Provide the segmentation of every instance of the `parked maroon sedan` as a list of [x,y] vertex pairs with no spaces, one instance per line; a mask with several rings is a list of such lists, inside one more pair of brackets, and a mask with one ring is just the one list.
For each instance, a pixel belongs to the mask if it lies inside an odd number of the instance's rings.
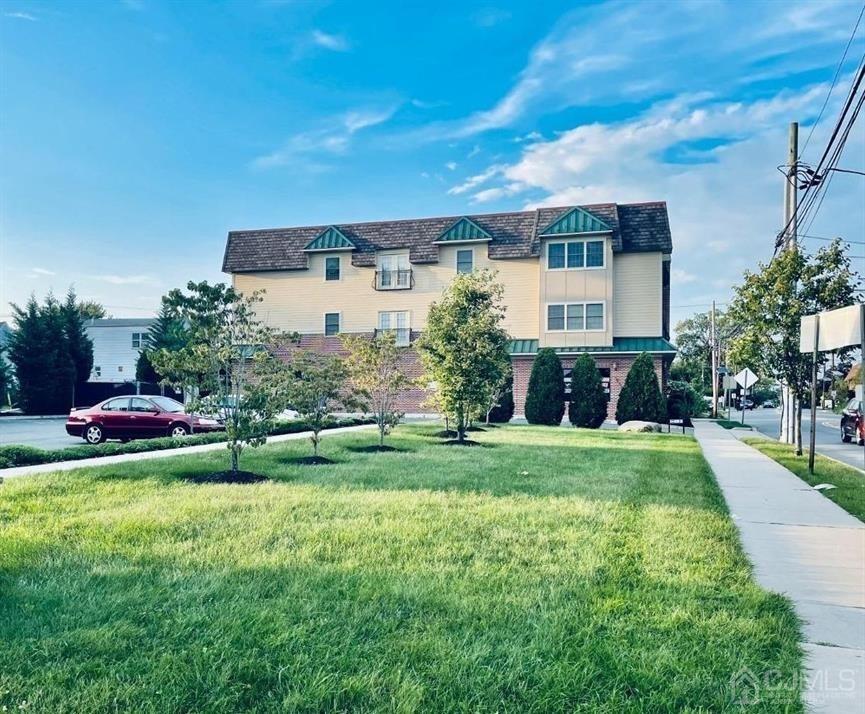
[[225,427],[218,421],[185,413],[183,404],[164,396],[125,396],[110,398],[90,408],[75,408],[70,412],[66,424],[66,432],[73,436],[81,436],[88,444],[97,444],[109,438],[128,439],[169,436],[180,437],[188,434],[221,430]]

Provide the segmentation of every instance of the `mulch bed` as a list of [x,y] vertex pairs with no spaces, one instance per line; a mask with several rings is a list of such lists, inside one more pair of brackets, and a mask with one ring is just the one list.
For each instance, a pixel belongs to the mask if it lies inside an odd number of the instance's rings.
[[481,446],[480,442],[475,441],[467,439],[461,442],[456,439],[451,439],[443,442],[442,441],[442,445],[463,446]]
[[382,445],[374,444],[376,445],[371,445],[359,447],[347,447],[347,450],[357,453],[376,453],[397,452],[401,452],[404,450],[388,445]]
[[471,426],[466,428],[466,432],[485,432],[486,428],[478,426]]
[[432,434],[433,437],[442,438],[454,438],[457,436],[457,432],[453,430],[441,430]]
[[290,459],[289,463],[300,465],[327,465],[337,463],[334,461],[322,456],[305,456],[294,459]]
[[206,484],[215,483],[238,484],[246,484],[257,483],[270,480],[268,477],[248,471],[240,471],[234,472],[230,470],[228,470],[192,476],[187,479],[193,483]]

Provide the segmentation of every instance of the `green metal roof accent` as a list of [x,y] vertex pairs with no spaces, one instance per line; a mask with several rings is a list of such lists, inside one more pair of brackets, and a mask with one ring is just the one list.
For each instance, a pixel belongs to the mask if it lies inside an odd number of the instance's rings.
[[578,207],[574,207],[556,219],[540,232],[541,236],[558,235],[568,235],[584,233],[612,232],[610,226],[595,216]]
[[[574,354],[578,353],[601,354],[629,354],[645,352],[654,353],[675,353],[678,349],[666,339],[659,337],[614,337],[612,346],[553,347],[558,354]],[[537,339],[522,339],[509,342],[508,351],[510,355],[531,354],[536,354],[539,347]]]
[[436,239],[435,243],[474,241],[488,241],[493,238],[488,232],[466,217],[462,217],[458,221],[445,231]]
[[317,237],[306,245],[304,249],[306,251],[343,250],[349,250],[357,248],[336,226],[331,226],[326,229]]

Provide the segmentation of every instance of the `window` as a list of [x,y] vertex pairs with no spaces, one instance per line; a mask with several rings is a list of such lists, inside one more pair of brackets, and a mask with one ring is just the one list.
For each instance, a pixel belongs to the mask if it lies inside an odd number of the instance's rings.
[[604,268],[604,240],[577,240],[573,241],[549,243],[547,247],[547,270],[598,268]]
[[142,337],[141,333],[132,333],[132,348],[137,349],[141,347],[141,337]]
[[604,303],[569,303],[567,304],[547,304],[547,331],[604,331]]
[[406,289],[411,287],[411,270],[409,264],[409,256],[407,252],[400,254],[391,254],[379,255],[377,260],[378,266],[376,286],[377,289]]
[[340,313],[325,313],[325,336],[335,335],[340,332]]
[[390,311],[388,312],[380,312],[379,317],[378,328],[380,332],[394,332],[397,346],[407,346],[410,342],[410,332],[409,311]]
[[125,412],[129,410],[129,398],[122,398],[112,399],[102,405],[102,411],[120,411]]
[[336,281],[340,280],[340,258],[336,256],[325,258],[325,281]]
[[101,366],[94,366],[94,373],[96,377],[101,377]]
[[460,249],[456,251],[456,267],[457,273],[471,273],[473,270],[473,249]]
[[156,411],[156,408],[149,400],[137,397],[132,397],[130,401],[130,411],[137,412],[152,412]]

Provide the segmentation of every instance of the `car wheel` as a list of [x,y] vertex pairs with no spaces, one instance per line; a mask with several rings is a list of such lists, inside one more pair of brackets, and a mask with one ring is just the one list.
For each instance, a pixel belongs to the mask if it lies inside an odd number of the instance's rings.
[[182,438],[190,433],[189,429],[186,425],[182,424],[175,424],[170,428],[169,433],[170,436],[176,438]]
[[851,440],[851,435],[847,434],[843,426],[841,428],[841,439],[843,443],[849,443]]
[[96,424],[91,424],[86,427],[84,433],[84,439],[88,444],[95,445],[102,443],[105,439],[104,433],[102,427]]

